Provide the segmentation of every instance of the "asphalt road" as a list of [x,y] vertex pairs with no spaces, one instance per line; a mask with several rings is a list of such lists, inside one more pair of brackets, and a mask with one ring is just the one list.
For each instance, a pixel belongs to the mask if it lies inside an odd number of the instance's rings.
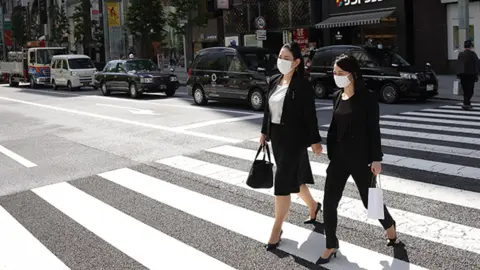
[[[104,97],[96,91],[65,92],[46,89],[33,90],[0,85],[0,253],[0,269],[192,269],[324,269],[314,264],[324,247],[322,217],[316,226],[302,224],[308,213],[303,203],[295,198],[278,252],[266,252],[262,246],[268,239],[273,217],[273,198],[270,190],[251,190],[244,183],[256,151],[262,113],[250,111],[246,105],[214,102],[205,107],[195,106],[183,86],[174,98],[167,98],[162,94],[146,95],[135,101],[122,94]],[[403,243],[394,248],[386,247],[382,228],[378,222],[367,218],[354,184],[348,182],[339,209],[340,256],[324,267],[328,269],[480,269],[480,110],[464,112],[454,102],[433,100],[425,103],[407,101],[394,105],[381,104],[382,141],[385,155],[382,182],[385,200],[397,222],[398,235]],[[322,202],[327,157],[310,155],[316,183],[312,187],[313,197]],[[332,100],[317,100],[317,113],[321,134],[325,136],[331,116]]]

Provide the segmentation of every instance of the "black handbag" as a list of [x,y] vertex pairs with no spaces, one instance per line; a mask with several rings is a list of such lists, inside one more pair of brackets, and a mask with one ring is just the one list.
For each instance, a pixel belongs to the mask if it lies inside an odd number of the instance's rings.
[[[273,187],[273,164],[271,161],[269,146],[266,142],[264,146],[260,145],[246,182],[249,187],[257,189],[263,188],[268,189]],[[263,160],[257,160],[258,157],[263,148]],[[269,161],[265,160],[265,154],[267,154]]]

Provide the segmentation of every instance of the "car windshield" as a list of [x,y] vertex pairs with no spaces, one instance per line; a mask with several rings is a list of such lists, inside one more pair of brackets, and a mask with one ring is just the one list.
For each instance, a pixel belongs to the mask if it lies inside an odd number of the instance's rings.
[[241,55],[246,64],[248,69],[250,70],[257,71],[259,67],[260,68],[269,71],[274,70],[276,69],[277,57],[275,54],[267,53],[263,51],[259,51],[257,52],[240,52]]
[[369,48],[367,49],[366,49],[372,57],[379,65],[383,67],[402,66],[410,66],[410,64],[397,53],[394,51],[387,49]]
[[37,64],[46,65],[50,65],[51,63],[52,57],[56,55],[60,55],[67,54],[67,49],[61,48],[58,49],[37,49],[36,52],[36,62]]
[[159,69],[155,63],[150,60],[131,60],[126,62],[125,67],[126,71],[158,71]]
[[69,59],[68,62],[70,69],[90,69],[95,68],[95,67],[91,59],[89,58],[75,58],[73,59]]

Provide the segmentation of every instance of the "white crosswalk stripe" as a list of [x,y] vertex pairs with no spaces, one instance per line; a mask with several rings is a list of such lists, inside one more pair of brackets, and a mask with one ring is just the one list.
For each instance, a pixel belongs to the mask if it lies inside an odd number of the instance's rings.
[[[273,189],[252,189],[244,183],[258,148],[258,137],[250,140],[212,147],[196,153],[168,157],[149,164],[111,170],[83,179],[49,185],[0,198],[0,269],[248,269],[317,269],[314,265],[325,248],[321,213],[317,219],[319,226],[305,225],[299,217],[307,218],[308,212],[305,204],[296,194],[292,198],[291,216],[285,221],[281,243],[278,248],[285,256],[265,251],[263,246],[268,240],[273,223]],[[397,224],[397,232],[405,247],[386,248],[380,222],[366,218],[366,210],[356,191],[353,179],[349,178],[343,197],[338,208],[339,223],[340,255],[322,267],[332,269],[480,269],[480,125],[480,115],[463,111],[459,106],[448,105],[442,107],[381,117],[384,172],[381,177],[386,203]],[[316,183],[310,189],[315,200],[322,202],[324,194],[323,185],[329,160],[326,155],[315,156],[310,152],[310,162]],[[86,245],[92,249],[91,260],[79,261],[72,252],[74,245]],[[112,256],[118,265],[104,265],[92,259],[96,256]],[[321,126],[320,134],[325,138],[328,126]],[[40,218],[29,218],[38,214],[40,208]],[[407,255],[398,256],[401,250]]]

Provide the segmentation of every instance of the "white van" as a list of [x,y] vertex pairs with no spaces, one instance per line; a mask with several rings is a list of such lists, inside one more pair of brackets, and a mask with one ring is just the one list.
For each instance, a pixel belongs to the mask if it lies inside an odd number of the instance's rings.
[[78,89],[84,86],[94,87],[94,73],[97,71],[91,58],[85,55],[79,55],[74,54],[70,55],[59,55],[53,56],[51,64],[51,83],[56,90],[59,87],[67,87],[70,91],[74,89]]

